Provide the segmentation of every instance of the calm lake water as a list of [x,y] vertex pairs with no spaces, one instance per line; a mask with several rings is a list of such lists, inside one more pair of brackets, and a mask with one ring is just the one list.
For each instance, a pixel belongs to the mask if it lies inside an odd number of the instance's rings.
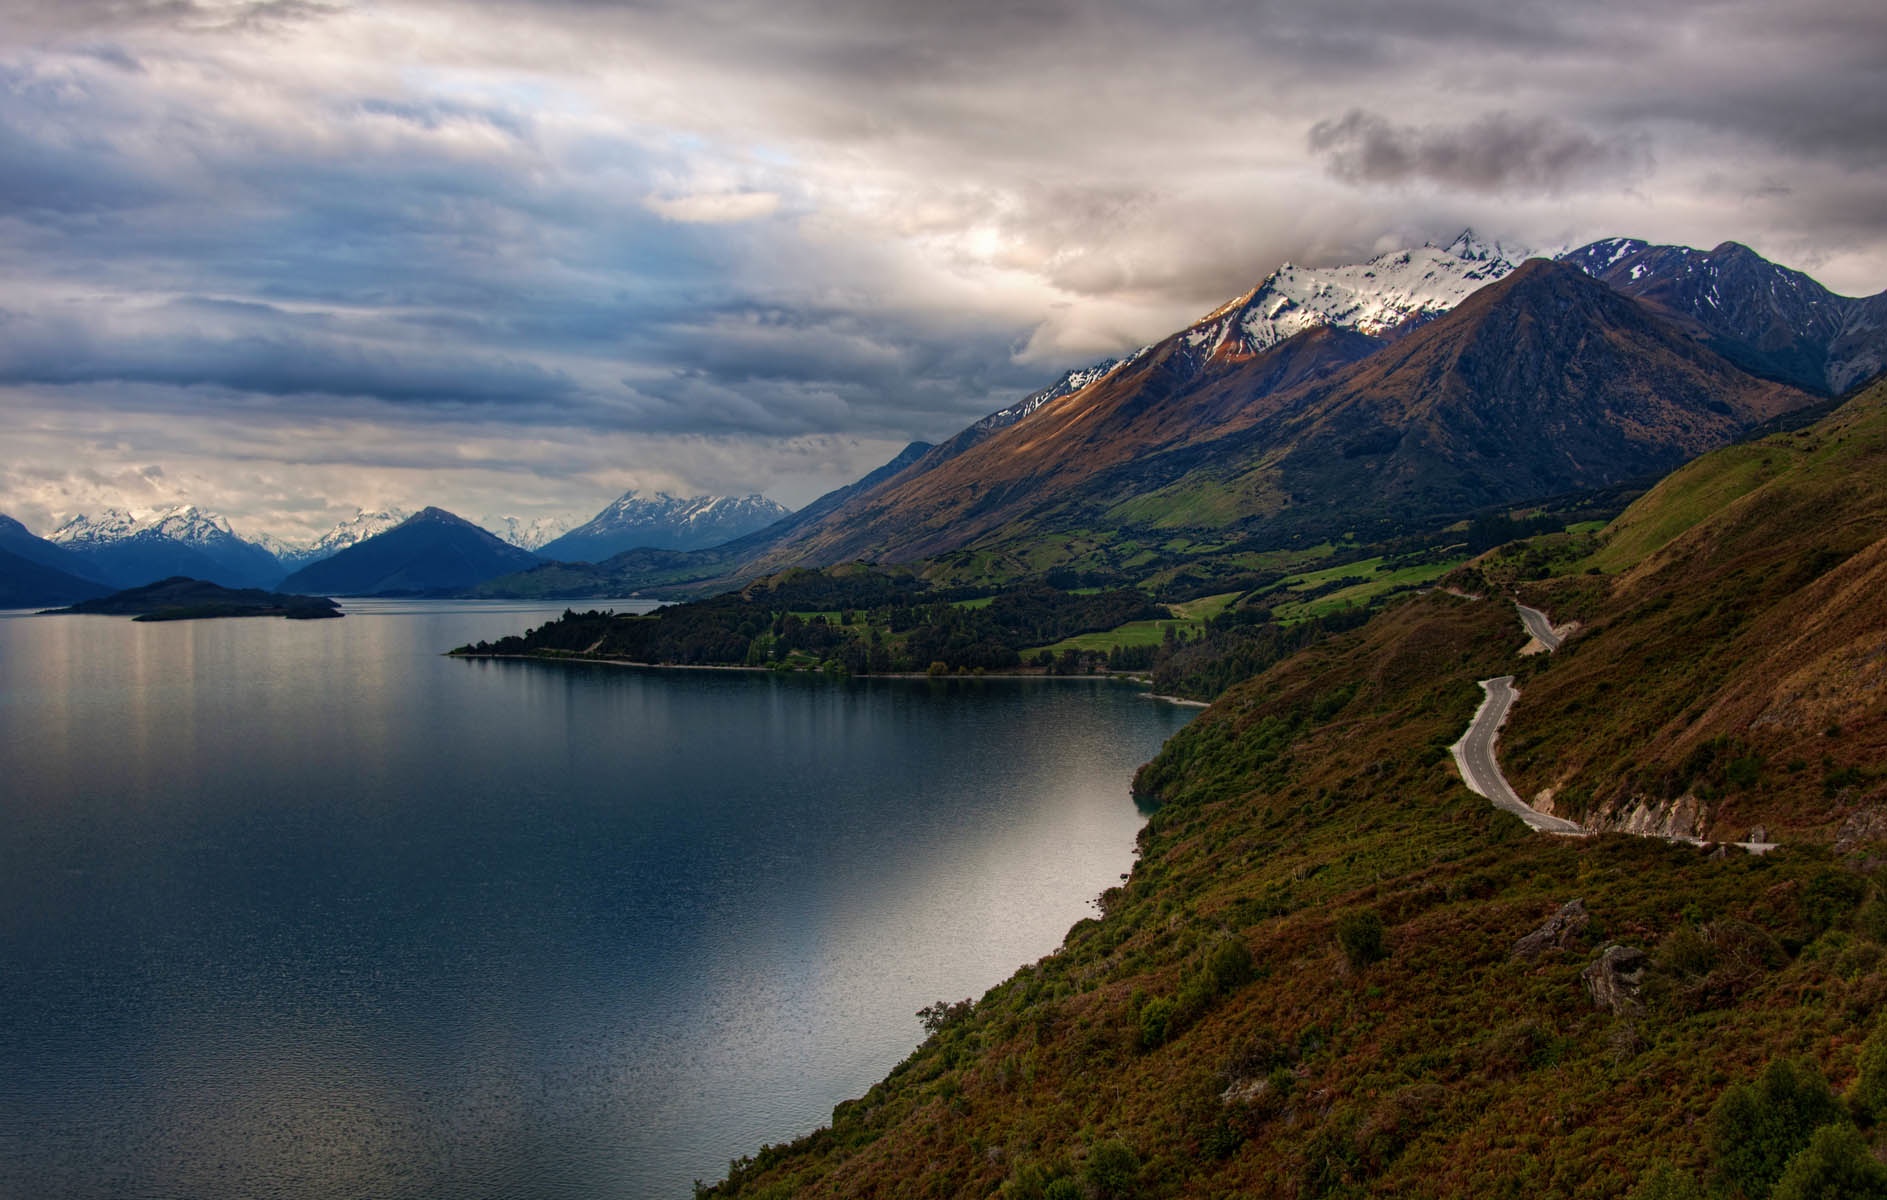
[[906,1055],[918,1040],[917,1007],[976,994],[1048,951],[1132,861],[1131,772],[1192,714],[1097,681],[855,681],[440,658],[447,647],[540,624],[562,606],[352,601],[343,621],[252,620],[140,625],[119,618],[0,616],[0,1197],[685,1197],[694,1178],[719,1178],[730,1157],[812,1130]]

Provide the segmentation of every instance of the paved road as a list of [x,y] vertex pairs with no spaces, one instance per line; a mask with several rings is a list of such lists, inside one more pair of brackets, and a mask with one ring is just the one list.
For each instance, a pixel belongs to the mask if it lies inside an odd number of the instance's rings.
[[1501,808],[1514,814],[1536,831],[1565,835],[1584,836],[1590,832],[1573,822],[1536,811],[1519,798],[1502,775],[1495,757],[1498,732],[1517,694],[1513,687],[1514,676],[1503,676],[1480,682],[1487,695],[1462,739],[1451,748],[1458,767],[1468,787]]
[[1545,612],[1516,603],[1516,607],[1523,622],[1531,635],[1542,643],[1548,651],[1555,651],[1561,646],[1562,638],[1554,633],[1552,623]]

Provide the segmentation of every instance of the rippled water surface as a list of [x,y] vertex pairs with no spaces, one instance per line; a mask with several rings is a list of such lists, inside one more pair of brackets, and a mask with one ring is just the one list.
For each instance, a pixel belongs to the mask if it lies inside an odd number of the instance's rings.
[[119,618],[0,616],[0,1197],[679,1197],[738,1154],[809,1131],[910,1052],[921,1004],[975,994],[1051,949],[1128,865],[1138,824],[1129,777],[1191,713],[1094,681],[857,681],[445,659],[440,650],[536,624],[562,607],[354,601],[343,621],[234,620],[141,626]]

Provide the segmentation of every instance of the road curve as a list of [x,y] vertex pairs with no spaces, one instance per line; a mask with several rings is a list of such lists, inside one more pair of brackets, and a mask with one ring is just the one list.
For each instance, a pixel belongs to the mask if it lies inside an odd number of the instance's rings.
[[[1591,832],[1573,822],[1539,812],[1520,799],[1502,775],[1494,755],[1498,733],[1517,694],[1512,675],[1479,681],[1487,695],[1462,738],[1450,748],[1464,781],[1471,790],[1488,799],[1496,806],[1517,816],[1535,831],[1570,836],[1587,836]],[[1522,614],[1535,611],[1522,608]]]
[[1549,651],[1556,651],[1560,646],[1563,639],[1555,633],[1550,619],[1543,611],[1520,604],[1516,601],[1516,607],[1523,622],[1531,635],[1536,639]]

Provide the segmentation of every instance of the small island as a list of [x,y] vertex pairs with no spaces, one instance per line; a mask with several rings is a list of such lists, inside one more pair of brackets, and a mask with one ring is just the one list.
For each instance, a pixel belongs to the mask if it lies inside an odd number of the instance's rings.
[[44,610],[48,614],[81,614],[129,616],[138,621],[167,621],[238,617],[261,617],[278,616],[293,620],[337,618],[344,615],[332,598],[271,592],[258,589],[233,589],[202,580],[176,576],[63,608]]

